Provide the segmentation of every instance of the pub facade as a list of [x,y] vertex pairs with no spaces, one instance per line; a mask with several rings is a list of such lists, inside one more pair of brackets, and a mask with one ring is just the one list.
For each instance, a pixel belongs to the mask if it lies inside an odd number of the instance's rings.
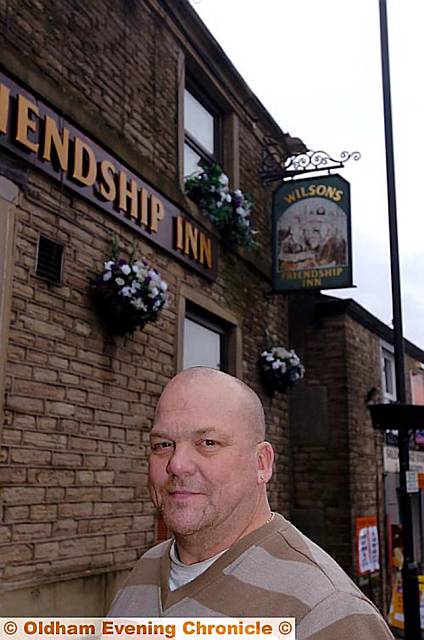
[[[286,157],[304,148],[301,141],[283,132],[253,94],[187,1],[143,0],[109,3],[51,3],[46,0],[0,0],[0,469],[1,500],[0,543],[1,615],[103,615],[117,586],[142,552],[160,537],[160,524],[150,503],[147,486],[148,437],[156,402],[167,380],[184,367],[201,364],[220,368],[245,380],[264,400],[269,438],[276,451],[275,473],[269,488],[272,507],[284,514],[288,512],[288,407],[285,393],[267,394],[260,381],[257,364],[267,338],[287,347],[287,299],[271,295],[271,191],[263,186],[260,175],[264,139],[272,136]],[[185,178],[203,167],[221,165],[224,193],[248,193],[255,206],[249,215],[255,230],[253,250],[231,240],[185,194]],[[93,282],[107,283],[115,249],[116,264],[138,263],[150,282],[151,319],[131,332],[111,331],[109,312],[93,304]],[[165,305],[152,303],[162,295],[151,279],[160,278]]]

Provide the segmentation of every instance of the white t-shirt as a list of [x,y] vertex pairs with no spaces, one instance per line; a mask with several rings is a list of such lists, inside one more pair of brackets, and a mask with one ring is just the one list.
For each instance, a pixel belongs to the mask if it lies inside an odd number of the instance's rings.
[[180,561],[177,555],[176,545],[174,540],[170,548],[170,555],[171,565],[169,579],[169,589],[172,591],[192,581],[202,573],[222,555],[226,550],[222,551],[210,558],[190,565],[188,565]]

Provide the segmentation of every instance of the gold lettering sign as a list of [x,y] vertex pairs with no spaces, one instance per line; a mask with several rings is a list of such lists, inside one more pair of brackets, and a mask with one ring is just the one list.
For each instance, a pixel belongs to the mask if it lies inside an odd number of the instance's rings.
[[108,160],[103,160],[100,164],[100,168],[101,182],[99,188],[99,192],[104,199],[108,201],[113,202],[116,198],[116,185],[114,179],[114,175],[116,172],[116,168],[114,164]]
[[42,156],[44,160],[51,161],[51,154],[52,144],[55,149],[59,162],[60,166],[63,171],[66,171],[68,167],[69,145],[69,130],[64,126],[61,138],[55,121],[50,116],[46,116],[45,121],[45,126],[43,150]]
[[158,230],[158,222],[164,219],[164,208],[163,204],[161,200],[155,196],[151,196],[151,215],[150,230],[156,234]]
[[193,258],[197,260],[198,254],[198,228],[193,228],[190,223],[186,222],[185,227],[185,233],[184,254],[188,255],[192,254]]
[[72,176],[74,180],[88,186],[94,185],[96,178],[96,159],[93,151],[90,146],[80,139],[81,138],[76,137],[74,147],[74,166]]
[[148,193],[146,189],[142,187],[139,192],[140,204],[140,213],[141,211],[140,220],[141,224],[147,227],[148,223]]
[[125,172],[121,171],[119,175],[119,202],[118,207],[128,214],[128,200],[130,200],[130,205],[129,216],[138,220],[138,190],[136,181],[132,179],[129,180],[129,187],[128,184],[128,178]]
[[202,231],[192,225],[188,220],[185,220],[179,215],[176,220],[175,247],[184,253],[185,255],[190,256],[197,260],[200,264],[205,266],[210,269],[213,264],[212,243],[211,238],[207,237]]
[[39,111],[38,107],[22,95],[18,95],[18,100],[17,123],[16,130],[16,140],[33,152],[37,152],[39,144],[31,141],[28,137],[28,131],[37,132],[37,122],[31,118],[30,114],[39,115]]
[[209,278],[216,278],[216,255],[214,241],[170,201],[165,198],[93,140],[89,139],[68,121],[54,113],[48,106],[19,87],[16,83],[0,72],[0,149],[4,148],[26,161],[30,159],[32,169],[38,169],[109,213],[152,242],[158,245]]
[[9,112],[9,98],[10,92],[9,88],[4,85],[5,84],[0,84],[0,133],[6,133],[7,129],[8,116]]
[[211,238],[205,236],[202,232],[200,235],[200,249],[199,260],[201,264],[206,264],[207,268],[212,268],[212,245]]

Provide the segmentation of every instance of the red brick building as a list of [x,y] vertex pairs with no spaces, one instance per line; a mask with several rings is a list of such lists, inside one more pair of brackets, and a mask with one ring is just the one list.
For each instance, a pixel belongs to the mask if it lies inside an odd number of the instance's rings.
[[[273,136],[285,156],[300,146],[279,129],[185,0],[51,3],[47,0],[0,0],[0,417],[0,471],[1,493],[0,554],[1,615],[102,615],[118,583],[140,554],[156,540],[155,519],[146,488],[148,434],[157,398],[166,382],[193,357],[192,345],[200,345],[199,359],[240,376],[264,397],[269,437],[276,450],[275,476],[269,490],[273,509],[288,512],[288,409],[285,395],[265,396],[258,377],[257,358],[263,348],[265,326],[280,344],[287,344],[287,306],[284,297],[270,297],[271,192],[264,189],[259,176],[264,136]],[[111,335],[100,320],[89,296],[89,285],[110,255],[112,236],[118,236],[123,257],[129,258],[134,241],[137,256],[147,258],[169,285],[169,302],[157,321],[125,338]],[[259,249],[252,253],[230,246],[184,194],[184,176],[202,156],[221,163],[233,187],[251,193]],[[185,241],[177,244],[171,225],[182,225]]]

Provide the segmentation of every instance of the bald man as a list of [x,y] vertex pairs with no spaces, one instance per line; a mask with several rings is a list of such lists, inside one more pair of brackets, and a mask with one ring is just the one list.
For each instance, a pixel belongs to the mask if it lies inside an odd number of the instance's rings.
[[168,383],[158,403],[150,436],[149,485],[153,502],[160,511],[173,537],[151,549],[141,557],[114,601],[109,615],[116,617],[182,617],[272,617],[295,616],[297,640],[338,640],[342,639],[385,640],[394,638],[377,610],[331,558],[280,515],[271,512],[265,487],[272,474],[273,452],[271,445],[265,441],[265,420],[262,404],[254,391],[238,379],[214,369],[197,367],[183,371]]

